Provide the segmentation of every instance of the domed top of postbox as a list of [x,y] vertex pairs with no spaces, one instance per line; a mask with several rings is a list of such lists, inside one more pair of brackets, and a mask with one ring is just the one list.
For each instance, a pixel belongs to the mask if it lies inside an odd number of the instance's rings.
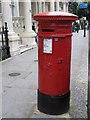
[[78,16],[75,15],[70,13],[62,12],[44,12],[46,13],[37,14],[34,16],[34,20],[39,21],[63,21],[61,20],[68,21],[73,21],[77,20]]

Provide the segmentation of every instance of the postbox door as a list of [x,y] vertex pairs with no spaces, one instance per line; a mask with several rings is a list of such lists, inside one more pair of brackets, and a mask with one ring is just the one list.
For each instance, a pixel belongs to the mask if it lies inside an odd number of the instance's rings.
[[57,85],[58,90],[60,88],[62,89],[60,90],[64,93],[68,91],[69,90],[70,76],[70,64],[71,50],[71,39],[67,38],[69,39],[65,38],[54,38],[54,50],[53,48],[54,52],[53,51],[54,59],[54,66],[53,66],[55,70],[55,76],[54,76],[56,81],[57,81],[58,84]]

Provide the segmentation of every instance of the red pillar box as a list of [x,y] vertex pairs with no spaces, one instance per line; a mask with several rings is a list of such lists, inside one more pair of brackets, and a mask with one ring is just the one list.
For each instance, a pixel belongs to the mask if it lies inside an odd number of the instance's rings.
[[71,45],[72,27],[72,21],[73,21],[77,20],[77,16],[69,13],[59,12],[48,12],[46,13],[38,14],[34,16],[34,18],[37,22],[38,20],[38,108],[40,111],[45,113],[48,114],[56,115],[64,113],[68,111],[69,110],[70,94],[70,70],[71,52]]

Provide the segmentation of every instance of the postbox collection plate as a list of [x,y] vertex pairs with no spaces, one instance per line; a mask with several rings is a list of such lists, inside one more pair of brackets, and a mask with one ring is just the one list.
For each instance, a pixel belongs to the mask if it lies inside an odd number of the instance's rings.
[[43,41],[43,53],[47,53],[52,54],[52,38],[44,38]]

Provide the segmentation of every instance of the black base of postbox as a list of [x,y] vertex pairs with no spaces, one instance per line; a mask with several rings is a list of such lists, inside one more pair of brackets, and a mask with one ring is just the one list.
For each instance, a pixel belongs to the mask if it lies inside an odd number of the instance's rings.
[[41,93],[38,89],[38,109],[41,113],[42,112],[46,114],[53,115],[58,115],[63,114],[67,112],[68,112],[70,104],[70,91],[67,93],[63,95],[57,96],[51,96]]

